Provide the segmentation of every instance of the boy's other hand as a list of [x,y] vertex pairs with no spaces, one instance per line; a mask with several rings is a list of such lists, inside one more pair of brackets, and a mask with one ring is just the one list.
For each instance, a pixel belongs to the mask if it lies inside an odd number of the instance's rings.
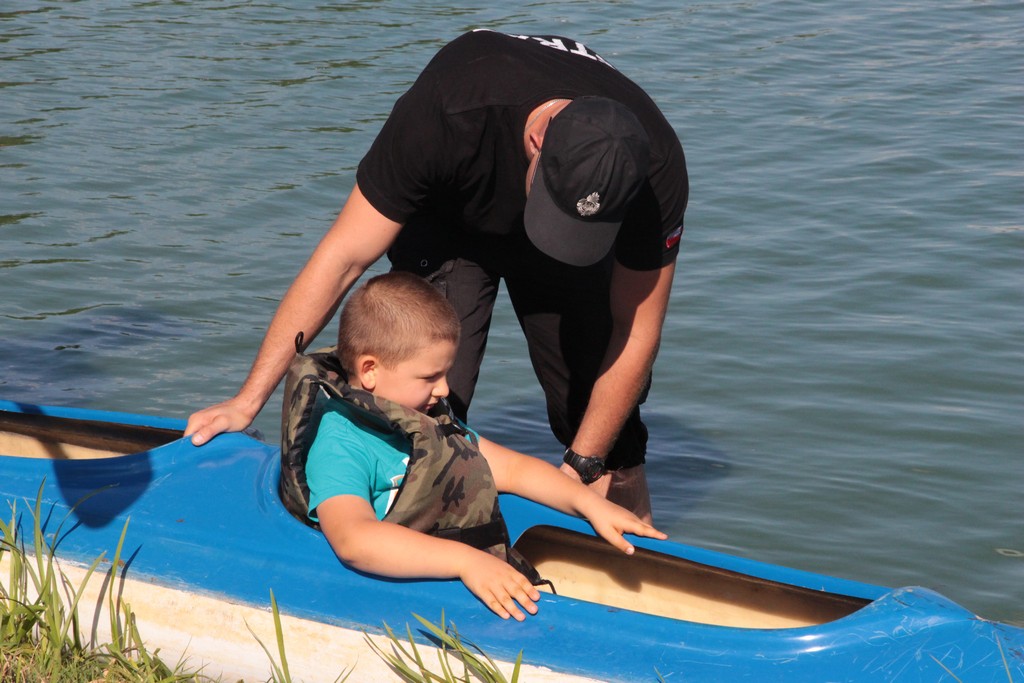
[[513,618],[519,621],[524,621],[526,617],[523,610],[532,615],[537,613],[538,609],[536,603],[540,598],[540,593],[522,574],[507,563],[486,552],[473,549],[463,566],[459,577],[467,588],[493,612],[503,619]]

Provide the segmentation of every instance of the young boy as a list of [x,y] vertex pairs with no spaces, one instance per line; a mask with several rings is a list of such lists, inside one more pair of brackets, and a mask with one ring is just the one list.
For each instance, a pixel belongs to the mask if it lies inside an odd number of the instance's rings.
[[[528,577],[533,568],[513,567],[516,558],[436,535],[438,524],[419,524],[427,533],[384,519],[397,508],[424,504],[441,514],[477,501],[478,488],[496,488],[587,519],[599,535],[627,554],[634,552],[624,533],[665,539],[666,535],[540,460],[503,447],[440,419],[425,416],[449,393],[445,377],[454,360],[459,338],[459,321],[447,300],[421,277],[394,271],[371,279],[349,297],[340,316],[338,356],[354,394],[392,415],[400,415],[418,441],[411,442],[408,432],[391,432],[374,427],[373,420],[338,398],[331,401],[322,418],[306,462],[310,518],[317,522],[340,560],[360,571],[390,577],[421,578],[459,578],[487,607],[503,618],[526,619],[523,610],[535,615],[540,594]],[[417,464],[447,448],[453,452],[437,461],[442,467],[430,473],[435,489],[414,476],[410,455]],[[476,518],[474,530],[493,530],[495,522]],[[488,511],[500,522],[495,492]],[[467,476],[452,477],[452,468],[470,468]],[[422,441],[436,426],[444,436]],[[415,493],[409,490],[414,478],[419,485]],[[411,518],[404,509],[398,516],[403,520]],[[436,485],[445,476],[447,485]]]

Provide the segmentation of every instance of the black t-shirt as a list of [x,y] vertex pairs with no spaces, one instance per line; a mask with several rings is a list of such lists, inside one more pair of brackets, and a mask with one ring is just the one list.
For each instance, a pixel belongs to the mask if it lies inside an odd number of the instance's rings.
[[357,170],[357,182],[368,201],[385,216],[402,224],[420,212],[436,215],[468,236],[476,234],[494,237],[522,235],[526,195],[525,180],[529,162],[522,142],[527,115],[546,100],[590,95],[607,97],[625,104],[639,119],[652,142],[649,178],[632,204],[615,245],[616,259],[629,269],[652,270],[670,262],[676,257],[688,195],[688,180],[683,149],[673,129],[646,93],[595,53],[574,40],[557,37],[513,36],[480,29],[463,35],[442,48],[401,98]]

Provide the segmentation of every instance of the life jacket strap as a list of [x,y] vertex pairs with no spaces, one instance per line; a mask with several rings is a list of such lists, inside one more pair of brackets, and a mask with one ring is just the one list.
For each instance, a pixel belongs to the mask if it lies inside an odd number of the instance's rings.
[[439,530],[433,533],[438,537],[461,542],[481,550],[485,550],[489,547],[508,544],[510,541],[506,526],[500,518],[487,523],[467,528],[451,528]]

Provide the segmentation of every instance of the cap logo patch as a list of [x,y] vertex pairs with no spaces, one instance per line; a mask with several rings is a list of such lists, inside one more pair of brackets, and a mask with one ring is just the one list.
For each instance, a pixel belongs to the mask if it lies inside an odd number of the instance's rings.
[[594,215],[600,210],[600,196],[598,192],[594,192],[577,202],[576,207],[578,214],[582,217],[589,217]]

